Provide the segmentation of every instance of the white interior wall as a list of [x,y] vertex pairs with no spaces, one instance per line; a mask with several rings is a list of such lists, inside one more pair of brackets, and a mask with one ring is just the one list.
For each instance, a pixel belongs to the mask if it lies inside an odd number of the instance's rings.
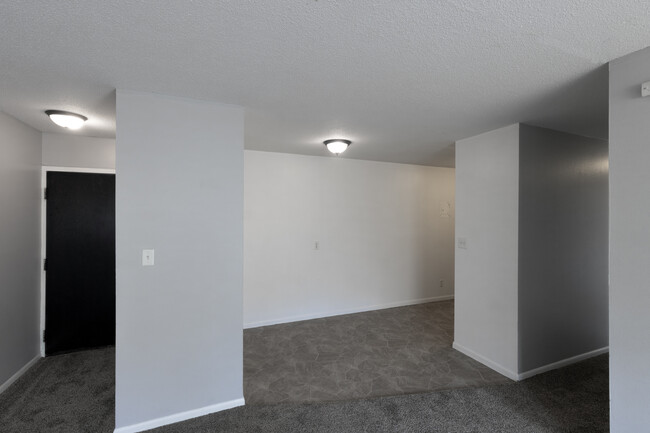
[[[519,183],[519,125],[513,125],[474,137],[458,141],[456,145],[456,220],[455,315],[454,348],[480,361],[510,378],[516,379],[518,370],[518,207]],[[459,248],[459,244],[463,239],[467,248]]]
[[113,169],[115,168],[115,139],[105,138],[87,137],[69,134],[42,133],[42,166],[71,167]]
[[[245,151],[245,179],[246,227],[244,322],[247,327],[406,304],[428,300],[447,299],[453,295],[454,173],[452,169],[341,159],[339,165],[332,165],[329,158],[308,158],[287,154]],[[115,140],[62,134],[44,133],[43,138],[43,165],[70,167],[115,168]],[[269,256],[275,263],[314,260],[311,264],[284,271],[269,263]],[[337,257],[330,242],[323,244],[326,238],[346,239],[345,253]],[[347,272],[351,280],[342,275],[328,277],[323,270],[323,260],[329,261],[328,267]],[[337,208],[341,216],[327,225],[320,224],[323,214]],[[391,238],[399,238],[404,251],[410,251],[409,255],[397,254]],[[440,218],[440,205],[449,202],[449,215]],[[276,215],[277,229],[268,230],[270,215]],[[322,247],[317,256],[311,251],[317,239]],[[333,181],[328,184],[322,183],[323,177]],[[301,246],[294,249],[288,248],[296,243]],[[378,259],[385,263],[378,268]],[[270,172],[281,175],[268,176]]]
[[[248,327],[414,303],[427,300],[448,299],[453,295],[454,279],[453,245],[454,231],[454,169],[355,160],[332,157],[316,157],[245,150],[244,237],[244,323]],[[449,205],[449,214],[441,217],[441,205]]]
[[41,154],[41,133],[0,111],[0,392],[4,390],[39,357],[40,334],[39,330],[40,286],[40,207],[41,201],[40,176]]
[[[116,431],[121,433],[143,430],[243,404],[242,258],[243,227],[243,108],[158,95],[117,91],[116,230]],[[155,249],[155,266],[142,267],[142,249]]]
[[609,125],[610,137],[610,364],[611,432],[616,433],[648,431],[650,424],[650,318],[649,310],[650,302],[650,229],[648,224],[650,212],[650,171],[647,166],[650,159],[650,97],[641,98],[641,83],[650,80],[650,47],[610,63],[610,121]]

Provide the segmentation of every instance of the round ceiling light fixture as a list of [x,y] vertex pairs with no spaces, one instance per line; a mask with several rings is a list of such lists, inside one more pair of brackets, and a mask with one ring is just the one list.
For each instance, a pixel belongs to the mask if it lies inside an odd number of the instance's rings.
[[59,126],[73,130],[80,129],[83,125],[86,120],[87,122],[87,117],[82,115],[70,112],[59,110],[46,110],[45,112],[53,122]]
[[350,140],[340,139],[330,139],[323,142],[329,151],[337,155],[344,152],[352,142]]

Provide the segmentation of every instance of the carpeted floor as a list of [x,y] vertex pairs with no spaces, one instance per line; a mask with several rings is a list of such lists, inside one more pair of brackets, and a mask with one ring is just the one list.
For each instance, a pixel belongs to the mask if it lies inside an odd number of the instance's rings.
[[476,388],[468,388],[409,395],[333,402],[245,406],[153,430],[158,433],[212,432],[245,433],[351,432],[466,433],[470,432],[555,433],[608,433],[608,357],[604,355],[560,370],[554,371],[517,383]]
[[[608,432],[608,359],[606,355],[517,383],[508,380],[449,348],[453,318],[450,302],[386,310],[249,330],[245,334],[245,406],[158,429],[157,432],[448,432],[537,432],[541,433]],[[44,358],[0,396],[0,433],[61,432],[112,432],[114,428],[114,347]],[[304,392],[294,399],[290,394],[302,386],[302,379],[314,393]],[[367,398],[378,393],[393,392],[403,395]],[[364,335],[362,344],[354,345],[356,334]],[[434,392],[410,393],[434,388]]]
[[250,329],[244,331],[244,394],[247,404],[262,404],[288,402],[311,402],[355,399],[457,388],[509,383],[509,379],[453,349],[453,300],[373,311]]
[[[291,403],[245,406],[153,430],[157,432],[289,433],[308,432],[429,432],[461,433],[474,432],[551,433],[608,433],[608,356],[604,355],[563,369],[554,371],[517,383],[368,399],[314,403]],[[0,397],[0,431],[5,433],[58,432],[112,432],[114,424],[113,349],[103,349],[43,359]]]
[[44,358],[40,360],[16,382],[0,395],[0,433],[60,432],[112,432],[114,428],[114,388],[115,352],[114,348],[104,348]]

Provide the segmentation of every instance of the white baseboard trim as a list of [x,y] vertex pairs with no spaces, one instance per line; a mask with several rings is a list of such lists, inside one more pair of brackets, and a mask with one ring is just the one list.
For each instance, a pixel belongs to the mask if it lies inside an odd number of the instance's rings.
[[518,374],[483,356],[479,354],[468,348],[461,345],[454,341],[452,347],[462,353],[494,370],[510,379],[515,381],[519,380]]
[[542,366],[519,374],[518,376],[518,380],[523,380],[545,372],[560,368],[609,352],[609,346],[605,347],[588,352],[568,358]]
[[406,306],[434,302],[440,302],[454,299],[454,295],[445,295],[441,296],[417,299],[369,306],[331,312],[323,312],[305,315],[288,317],[255,322],[244,323],[244,329],[254,328],[258,327],[315,319],[327,317],[371,311]]
[[37,361],[41,359],[40,353],[27,363],[19,370],[0,386],[0,393],[4,392],[8,388],[34,365]]
[[163,417],[115,429],[113,433],[136,433],[175,423],[202,416],[221,411],[244,405],[245,401],[243,398],[233,400],[183,412],[178,413]]
[[609,347],[605,347],[581,354],[555,362],[521,373],[516,373],[485,357],[455,342],[452,347],[462,353],[470,357],[514,381],[520,381],[534,376],[543,373],[570,365],[605,353],[609,352]]

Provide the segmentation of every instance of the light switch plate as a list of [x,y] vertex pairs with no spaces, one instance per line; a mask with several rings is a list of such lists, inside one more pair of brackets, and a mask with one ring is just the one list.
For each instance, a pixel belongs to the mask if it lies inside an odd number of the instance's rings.
[[463,237],[459,237],[457,240],[457,245],[459,249],[467,249],[467,239]]
[[142,252],[142,266],[154,266],[154,250],[152,249],[143,249]]
[[650,81],[649,81],[642,84],[642,88],[641,93],[642,93],[642,97],[645,97],[650,96]]

